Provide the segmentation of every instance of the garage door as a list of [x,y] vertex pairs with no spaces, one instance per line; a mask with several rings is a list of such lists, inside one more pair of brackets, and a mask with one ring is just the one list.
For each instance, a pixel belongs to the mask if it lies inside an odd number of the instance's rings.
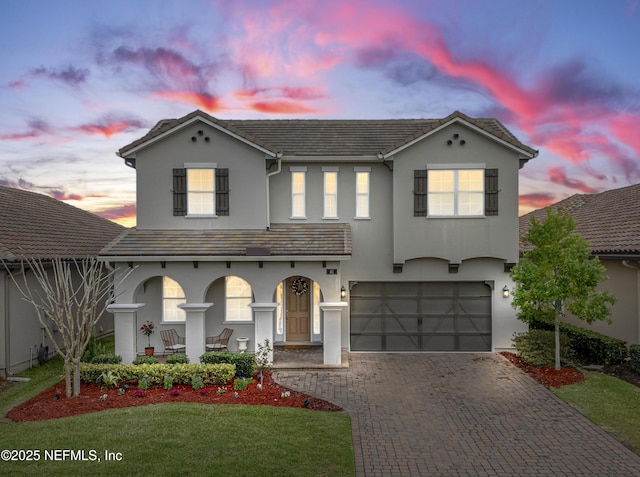
[[360,282],[352,284],[350,298],[350,338],[352,351],[491,351],[491,289],[483,282]]

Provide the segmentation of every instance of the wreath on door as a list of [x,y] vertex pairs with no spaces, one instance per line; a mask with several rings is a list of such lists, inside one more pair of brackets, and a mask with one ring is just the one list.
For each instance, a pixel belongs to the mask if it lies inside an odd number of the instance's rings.
[[308,285],[305,279],[301,278],[297,278],[292,282],[291,286],[291,290],[293,294],[299,296],[304,294],[307,293],[308,289]]

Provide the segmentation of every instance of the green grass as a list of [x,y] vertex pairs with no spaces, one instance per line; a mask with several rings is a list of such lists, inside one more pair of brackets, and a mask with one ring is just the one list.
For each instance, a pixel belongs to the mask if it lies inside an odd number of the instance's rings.
[[[224,405],[206,405],[191,403],[171,403],[112,410],[47,421],[16,423],[4,417],[9,409],[60,381],[63,373],[63,362],[59,357],[42,366],[35,367],[19,375],[32,378],[29,382],[16,384],[0,393],[0,449],[39,450],[40,460],[28,462],[0,462],[0,475],[25,476],[37,475],[58,476],[110,476],[117,475],[140,476],[154,475],[171,476],[260,476],[266,475],[291,476],[355,476],[355,468],[350,420],[347,414],[265,406]],[[46,460],[45,451],[64,450],[85,450],[86,458],[97,457],[101,461]],[[120,456],[120,460],[105,460],[105,451]]]
[[586,382],[552,389],[553,393],[561,399],[575,407],[586,417],[609,433],[636,453],[640,454],[640,405],[640,389],[633,385],[613,377],[597,372],[585,372]]
[[[7,423],[0,425],[0,449],[39,449],[41,454],[38,462],[6,462],[0,464],[3,474],[15,476],[48,475],[78,476],[82,475],[109,476],[115,475],[212,476],[258,476],[267,475],[290,476],[353,476],[355,472],[349,417],[345,414],[319,412],[300,409],[237,405],[208,405],[189,403],[170,403],[105,411],[56,420],[22,423]],[[101,461],[46,461],[44,451],[54,449],[72,449],[94,450]],[[104,451],[121,454],[121,461],[105,461]]]

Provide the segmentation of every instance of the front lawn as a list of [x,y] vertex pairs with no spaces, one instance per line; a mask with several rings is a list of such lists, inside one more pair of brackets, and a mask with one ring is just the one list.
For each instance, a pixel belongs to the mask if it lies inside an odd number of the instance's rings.
[[586,380],[581,383],[551,389],[556,396],[573,406],[594,423],[608,432],[636,453],[640,454],[640,395],[640,389],[634,385],[604,374],[596,372],[585,372]]
[[11,407],[27,400],[61,380],[63,373],[63,362],[59,357],[41,366],[37,366],[19,375],[31,378],[30,382],[16,383],[0,391],[0,450],[34,451],[15,455],[39,460],[7,462],[0,460],[0,475],[25,476],[38,475],[57,476],[110,476],[117,475],[140,476],[154,475],[171,476],[260,476],[266,475],[289,476],[355,476],[355,468],[350,419],[347,414],[281,407],[233,405],[207,405],[191,403],[171,403],[111,410],[46,421],[17,423],[4,417]]

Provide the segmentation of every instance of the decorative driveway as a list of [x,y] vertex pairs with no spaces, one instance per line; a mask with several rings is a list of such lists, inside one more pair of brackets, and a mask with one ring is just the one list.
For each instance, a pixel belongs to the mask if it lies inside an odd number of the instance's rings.
[[498,354],[367,354],[351,353],[348,369],[324,370],[276,370],[273,377],[282,384],[340,405],[351,415],[357,476],[506,476],[599,476],[640,476],[640,458]]

